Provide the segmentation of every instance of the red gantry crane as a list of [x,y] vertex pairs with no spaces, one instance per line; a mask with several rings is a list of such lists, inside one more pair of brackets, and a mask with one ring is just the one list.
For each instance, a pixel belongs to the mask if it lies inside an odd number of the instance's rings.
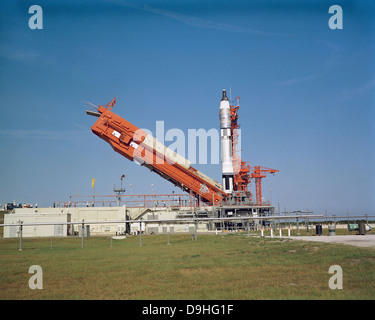
[[277,172],[279,172],[279,170],[272,169],[259,166],[254,166],[252,169],[251,178],[255,180],[256,194],[256,203],[257,205],[261,205],[263,204],[262,195],[262,179],[265,178],[267,173],[269,173],[273,174]]

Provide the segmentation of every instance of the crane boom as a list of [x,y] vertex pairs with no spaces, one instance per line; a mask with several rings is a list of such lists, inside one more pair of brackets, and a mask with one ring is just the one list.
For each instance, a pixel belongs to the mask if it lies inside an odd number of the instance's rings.
[[260,166],[254,166],[252,169],[251,178],[255,179],[256,191],[256,203],[261,206],[263,202],[262,197],[262,179],[265,178],[267,173],[269,173],[273,174],[277,172],[279,172],[279,170],[277,170]]
[[105,141],[109,143],[114,150],[126,158],[148,168],[170,182],[179,187],[184,191],[191,192],[193,196],[205,202],[215,203],[220,201],[227,196],[220,184],[192,167],[190,161],[165,146],[152,136],[111,111],[116,102],[116,97],[111,102],[103,106],[99,106],[97,112],[89,111],[85,111],[88,115],[99,117],[91,128],[92,132]]

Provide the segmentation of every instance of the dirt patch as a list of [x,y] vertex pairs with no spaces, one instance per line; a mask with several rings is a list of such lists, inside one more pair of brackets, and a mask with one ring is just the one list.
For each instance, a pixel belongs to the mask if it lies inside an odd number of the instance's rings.
[[208,273],[209,271],[208,269],[202,268],[183,268],[178,271],[183,275],[188,276],[199,274],[200,275],[204,273]]
[[351,259],[349,262],[350,265],[356,265],[360,263],[361,261],[361,259]]

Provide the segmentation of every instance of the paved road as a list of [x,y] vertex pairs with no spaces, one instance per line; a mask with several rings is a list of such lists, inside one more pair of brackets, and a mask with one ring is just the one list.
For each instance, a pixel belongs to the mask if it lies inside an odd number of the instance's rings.
[[296,240],[312,241],[332,243],[339,243],[356,246],[363,247],[374,247],[375,249],[375,235],[369,234],[365,235],[347,235],[325,236],[296,236],[286,237],[288,238]]

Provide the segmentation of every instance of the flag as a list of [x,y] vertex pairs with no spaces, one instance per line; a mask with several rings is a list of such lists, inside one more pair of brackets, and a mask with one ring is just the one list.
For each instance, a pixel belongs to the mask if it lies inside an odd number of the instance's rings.
[[93,178],[92,181],[92,188],[94,188],[95,182],[95,178]]

